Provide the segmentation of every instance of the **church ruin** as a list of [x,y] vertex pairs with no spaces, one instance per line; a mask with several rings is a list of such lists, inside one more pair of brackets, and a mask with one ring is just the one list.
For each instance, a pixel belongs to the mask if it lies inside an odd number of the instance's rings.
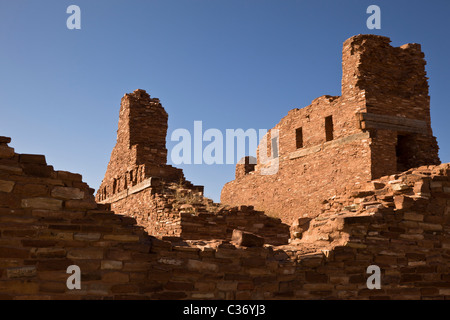
[[[217,204],[203,196],[203,187],[194,185],[185,179],[182,170],[167,165],[166,135],[167,115],[159,101],[140,89],[125,95],[121,102],[117,139],[103,181],[96,194],[82,179],[81,175],[53,169],[42,155],[19,154],[10,146],[11,138],[0,136],[0,299],[71,299],[75,300],[108,299],[282,299],[450,299],[450,164],[439,164],[437,144],[431,129],[429,100],[424,58],[419,45],[410,44],[394,49],[385,36],[359,35],[344,42],[342,97],[318,97],[308,108],[291,110],[276,127],[279,131],[279,137],[270,137],[267,151],[280,166],[277,175],[258,175],[264,163],[252,164],[247,158],[236,166],[236,180],[223,187],[222,201],[231,205]],[[367,268],[374,265],[381,269],[381,287],[373,290],[367,286]],[[73,290],[66,285],[68,268],[75,265],[81,270],[81,288]]]
[[[256,209],[263,210],[268,214],[278,217],[290,224],[298,217],[313,217],[318,214],[317,208],[324,199],[343,192],[367,181],[400,172],[423,165],[435,165],[440,163],[437,142],[432,132],[430,116],[430,100],[423,53],[419,44],[407,44],[397,48],[390,46],[390,38],[374,35],[357,35],[344,42],[342,57],[342,96],[323,96],[316,99],[307,107],[290,111],[273,129],[278,129],[278,136],[267,138],[267,153],[273,157],[273,150],[277,149],[279,165],[278,173],[271,175],[261,175],[260,170],[266,165],[258,159],[257,165],[250,169],[238,163],[236,171],[236,179],[224,186],[221,196],[221,203],[234,205],[239,204],[254,205]],[[273,149],[273,142],[279,144]]]

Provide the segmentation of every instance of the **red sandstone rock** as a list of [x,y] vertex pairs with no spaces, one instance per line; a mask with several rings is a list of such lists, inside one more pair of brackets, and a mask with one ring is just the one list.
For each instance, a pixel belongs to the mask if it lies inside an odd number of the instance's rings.
[[[177,186],[161,183],[155,193],[142,193],[156,187],[150,180],[112,194],[121,210],[137,209],[129,214],[136,215],[142,221],[152,219],[142,207],[153,205],[151,212],[160,216],[151,223],[162,225],[161,233],[171,229],[173,224],[184,229],[183,222],[190,224],[198,234],[212,236],[211,229],[219,228],[222,239],[164,241],[151,237],[129,217],[118,215],[106,210],[109,205],[97,205],[91,201],[93,190],[80,181],[82,176],[65,172],[56,172],[42,161],[42,156],[22,158],[15,154],[0,161],[0,299],[13,299],[281,299],[450,299],[449,249],[450,181],[450,164],[424,166],[377,179],[377,187],[369,183],[346,186],[345,191],[320,200],[309,220],[299,220],[295,227],[302,227],[302,238],[278,247],[237,247],[225,240],[228,228],[254,228],[266,239],[276,239],[283,228],[281,221],[268,217],[248,206],[229,208],[216,206],[200,196],[196,199],[194,187],[182,187],[183,193],[177,200]],[[378,39],[390,50],[388,44],[376,36],[360,36],[350,39],[354,57],[348,59],[376,59],[379,47],[370,41]],[[69,292],[66,286],[67,266],[76,264],[82,269],[82,289]],[[367,265],[380,265],[383,273],[381,290],[366,290]],[[86,195],[84,199],[64,199],[73,192],[51,193],[56,187],[77,188]],[[188,202],[197,212],[184,221],[177,209]],[[416,55],[419,45],[410,45],[399,48],[406,55]],[[50,177],[38,177],[37,171],[26,168],[29,164],[44,168]],[[408,89],[408,79],[403,83],[394,73],[391,85]],[[0,137],[0,144],[7,147],[9,139]],[[382,97],[390,92],[390,87],[383,87]],[[147,99],[142,93],[136,93],[136,99]],[[373,125],[367,118],[364,127]],[[370,71],[383,74],[385,69]],[[355,85],[345,90],[358,90]],[[237,231],[246,238],[247,232]],[[359,51],[366,51],[363,56],[358,56]]]
[[236,245],[248,247],[261,247],[264,243],[264,239],[254,234],[240,230],[234,229],[232,235],[232,242],[236,244]]

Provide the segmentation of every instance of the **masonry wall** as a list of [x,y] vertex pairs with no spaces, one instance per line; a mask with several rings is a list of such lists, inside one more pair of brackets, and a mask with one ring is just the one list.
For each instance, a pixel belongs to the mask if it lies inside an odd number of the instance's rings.
[[[355,102],[350,105],[342,106],[342,97],[323,96],[313,101],[311,105],[305,108],[292,110],[273,128],[279,130],[279,149],[278,170],[275,174],[269,175],[260,174],[264,167],[259,158],[255,171],[238,176],[236,180],[228,183],[224,186],[221,196],[221,203],[235,205],[254,205],[257,210],[264,210],[267,214],[281,218],[284,223],[291,224],[295,218],[303,215],[314,216],[317,212],[317,208],[323,199],[344,191],[348,188],[371,179],[371,141],[370,132],[365,132],[358,128],[354,110],[364,110],[360,102]],[[332,115],[333,123],[333,140],[326,142],[325,118]],[[302,128],[303,136],[303,147],[297,149],[296,140],[296,132],[297,128]],[[271,139],[269,139],[267,154],[271,154]]]
[[[428,118],[429,110],[423,57],[415,44],[393,49],[383,36],[355,36],[344,43],[342,97],[322,96],[306,108],[292,110],[278,125],[278,142],[261,144],[269,154],[277,144],[277,155],[266,164],[259,158],[256,165],[244,161],[236,167],[236,180],[224,186],[222,197],[227,202],[251,205],[235,207],[216,204],[203,197],[203,189],[185,180],[181,170],[166,165],[165,139],[167,115],[157,99],[153,99],[141,89],[122,98],[117,143],[95,202],[93,192],[78,174],[54,170],[41,155],[16,154],[9,144],[10,138],[0,137],[0,299],[446,299],[450,299],[450,164],[438,165],[437,149]],[[234,229],[245,230],[263,238],[264,245],[254,243],[249,248],[229,240]],[[67,269],[71,264],[81,267],[81,290],[69,290],[66,285]],[[368,290],[366,268],[371,265],[380,266],[382,275],[380,290]],[[280,165],[275,175],[260,175],[263,170],[276,163]],[[266,207],[275,218],[265,215],[257,206]],[[415,168],[409,167],[425,162],[430,165]],[[380,62],[391,68],[376,68]],[[410,114],[405,107],[415,110]]]
[[[8,145],[10,138],[0,137],[0,299],[96,299],[108,297],[118,299],[124,298],[130,287],[136,288],[137,294],[149,296],[154,290],[141,282],[146,279],[151,242],[149,236],[130,218],[114,214],[95,202],[93,192],[82,180],[81,175],[62,171],[54,171],[52,166],[47,166],[44,155],[17,154]],[[70,274],[65,273],[70,265],[78,265],[81,269],[82,289],[72,291],[67,288],[66,281]]]
[[[402,175],[387,177],[326,201],[319,216],[310,224],[301,237],[284,246],[242,247],[223,239],[211,240],[165,241],[150,237],[131,218],[113,214],[92,201],[92,191],[81,180],[80,175],[54,170],[46,164],[43,156],[15,154],[13,149],[7,146],[9,139],[0,136],[0,299],[9,299],[450,299],[450,276],[448,267],[450,255],[450,165],[423,167]],[[366,284],[366,267],[373,264],[379,265],[382,273],[380,290],[368,290]],[[81,267],[82,290],[67,290],[67,267],[74,264]],[[326,228],[332,237],[325,240],[319,240]]]
[[108,204],[113,212],[122,212],[135,219],[139,225],[144,227],[146,232],[158,238],[176,237],[186,240],[206,240],[221,239],[230,240],[234,229],[242,230],[253,233],[264,238],[266,244],[277,245],[287,244],[290,237],[289,226],[283,223],[278,219],[270,217],[261,212],[256,211],[251,207],[244,206],[228,208],[220,206],[205,198],[201,194],[190,189],[182,189],[175,185],[170,185],[171,189],[167,187],[150,187]]
[[[389,38],[377,36],[357,36],[349,39],[344,43],[343,52],[343,64],[344,74],[342,82],[343,97],[364,93],[366,109],[366,114],[359,114],[360,126],[373,132],[372,163],[372,177],[375,178],[411,168],[429,164],[439,164],[437,143],[431,128],[429,88],[425,68],[426,63],[420,44],[408,44],[398,47],[391,47]],[[398,138],[399,134],[404,138],[401,142]],[[399,161],[398,152],[402,154]],[[357,70],[351,75],[356,66]]]
[[112,151],[110,160],[103,180],[96,196],[99,202],[116,195],[142,182],[150,177],[156,177],[169,181],[184,181],[184,176],[181,170],[166,164],[167,158],[166,139],[168,116],[157,98],[152,98],[143,90],[138,89],[129,94],[125,94],[121,101],[116,145]]
[[261,213],[245,207],[219,211],[218,205],[203,197],[203,187],[193,185],[185,179],[182,171],[166,164],[166,155],[165,140],[167,129],[167,114],[158,99],[152,98],[143,90],[137,90],[123,97],[120,110],[116,145],[113,149],[105,176],[96,196],[98,202],[107,205],[113,212],[134,218],[148,233],[157,237],[181,237],[185,239],[231,239],[233,229],[237,228],[256,233],[265,238],[267,243],[280,245],[287,243],[289,238],[289,226],[282,223],[279,219],[271,218]]
[[[239,163],[236,170],[236,179],[226,184],[222,191],[220,202],[231,205],[252,205],[270,215],[281,218],[283,222],[290,224],[298,217],[318,215],[316,209],[324,198],[330,197],[372,179],[427,164],[439,164],[437,143],[431,129],[428,87],[423,56],[419,45],[411,44],[397,48],[391,47],[389,38],[371,35],[360,35],[348,39],[343,46],[343,58],[342,97],[323,96],[314,100],[311,105],[302,109],[293,109],[273,129],[278,130],[278,158],[273,158],[273,142],[275,131],[268,135],[267,146],[261,143],[258,148],[258,160],[253,172]],[[266,149],[269,159],[268,163],[261,159],[259,150]],[[279,168],[272,174],[267,175],[263,171],[272,165]]]

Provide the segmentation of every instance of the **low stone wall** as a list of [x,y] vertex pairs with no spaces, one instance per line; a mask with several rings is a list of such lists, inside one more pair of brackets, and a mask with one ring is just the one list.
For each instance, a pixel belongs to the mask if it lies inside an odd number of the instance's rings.
[[[94,201],[93,192],[82,180],[81,175],[60,171],[54,171],[52,167],[47,165],[44,156],[38,155],[15,154],[13,149],[8,146],[10,138],[0,137],[0,299],[88,299],[92,297],[108,297],[121,298],[124,291],[124,284],[142,281],[147,275],[145,263],[150,257],[151,240],[141,227],[137,227],[135,219],[113,214]],[[65,273],[70,265],[78,265],[81,270],[82,290],[69,290],[66,285],[66,281],[70,274]],[[148,296],[152,289],[144,286],[138,289],[139,294]]]
[[256,211],[250,206],[241,206],[225,210],[218,214],[206,213],[202,213],[198,215],[186,213],[180,213],[180,219],[181,231],[180,236],[184,239],[202,239],[206,240],[217,239],[224,239],[231,240],[233,230],[237,229],[253,233],[263,238],[266,244],[277,245],[287,244],[289,239],[289,226],[282,223],[280,219],[269,217],[258,211]]
[[[167,237],[180,237],[185,240],[200,240],[225,239],[230,240],[234,228],[257,234],[265,239],[265,243],[275,245],[287,244],[290,236],[289,231],[289,226],[283,223],[279,219],[266,216],[263,212],[255,211],[252,206],[229,207],[222,207],[203,197],[201,193],[194,189],[183,189],[179,190],[177,185],[171,184],[172,190],[166,186],[151,187],[150,182],[146,188],[140,189],[139,192],[125,194],[109,204],[112,211],[135,218],[139,225],[143,226],[148,233],[158,238]],[[193,196],[179,196],[178,192],[184,192]]]
[[[8,138],[0,137],[0,299],[446,299],[450,299],[450,274],[449,270],[450,244],[450,165],[419,168],[397,176],[386,177],[371,183],[372,191],[365,187],[327,201],[321,214],[311,221],[301,237],[284,246],[242,247],[223,239],[211,240],[162,240],[149,236],[132,218],[114,214],[92,200],[92,191],[81,179],[80,175],[55,170],[46,164],[43,156],[15,154],[13,149],[7,146]],[[67,267],[77,265],[81,270],[81,290],[69,290],[66,285]],[[368,276],[366,268],[375,264],[381,268],[381,289],[368,289],[366,283]],[[328,234],[328,239],[314,239],[310,236]]]

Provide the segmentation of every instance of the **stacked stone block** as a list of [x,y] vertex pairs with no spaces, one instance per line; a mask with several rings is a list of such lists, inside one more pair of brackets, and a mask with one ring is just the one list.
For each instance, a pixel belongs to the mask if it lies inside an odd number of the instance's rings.
[[[279,143],[278,170],[272,175],[261,174],[266,165],[259,156],[254,170],[245,170],[242,163],[236,166],[236,179],[226,184],[222,191],[220,202],[231,205],[252,205],[270,215],[281,218],[284,223],[290,224],[299,217],[314,218],[322,200],[345,191],[345,187],[352,187],[383,176],[405,171],[414,167],[439,164],[438,147],[431,128],[429,99],[424,56],[418,44],[408,44],[397,48],[390,46],[390,38],[374,35],[358,35],[344,41],[343,52],[342,96],[323,96],[316,99],[307,107],[290,111],[274,128],[278,130]],[[272,154],[270,137],[266,145],[261,142],[257,153],[266,146],[269,159]]]
[[117,135],[117,141],[112,153],[105,175],[96,195],[98,202],[105,202],[110,198],[122,193],[132,187],[142,183],[152,177],[162,179],[166,181],[185,181],[184,176],[181,170],[166,164],[167,159],[166,139],[168,116],[157,98],[152,98],[143,90],[138,89],[132,93],[124,95],[121,102]]
[[[116,215],[96,203],[93,194],[94,190],[82,181],[81,175],[62,171],[54,171],[52,166],[47,166],[44,155],[17,154],[8,145],[10,138],[0,137],[0,299],[81,299],[124,298],[131,289],[139,294],[148,296],[151,290],[141,286],[141,281],[147,277],[146,261],[151,247],[150,239],[141,227],[136,226],[135,221],[128,217]],[[66,281],[70,274],[65,273],[70,265],[78,265],[81,269],[82,290],[69,290],[66,285]]]
[[[18,155],[6,144],[11,140],[0,136],[0,299],[270,299],[450,299],[449,259],[450,255],[450,165],[420,167],[399,175],[383,177],[326,201],[319,216],[310,222],[300,239],[292,240],[289,245],[273,246],[257,241],[234,243],[226,239],[184,241],[179,238],[161,240],[147,235],[132,218],[114,214],[92,201],[92,189],[82,182],[80,175],[54,170],[46,164],[43,156]],[[377,265],[382,269],[381,289],[369,290],[366,284],[368,265]],[[66,268],[71,265],[78,265],[81,269],[81,290],[68,290]],[[330,239],[312,239],[313,234],[329,233]]]

